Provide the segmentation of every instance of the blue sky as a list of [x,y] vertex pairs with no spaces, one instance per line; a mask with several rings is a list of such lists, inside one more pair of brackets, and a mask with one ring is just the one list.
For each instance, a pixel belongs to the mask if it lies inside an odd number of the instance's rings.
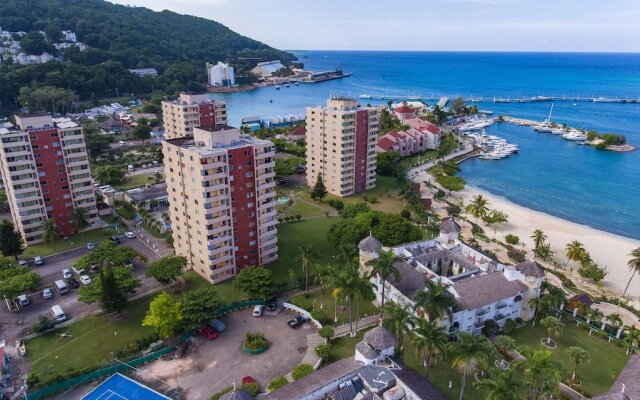
[[109,0],[115,3],[146,7],[156,10],[168,9],[179,13],[199,16],[220,22],[237,32],[281,49],[389,50],[565,51],[640,52],[640,0],[379,0],[317,0],[313,2],[305,0]]

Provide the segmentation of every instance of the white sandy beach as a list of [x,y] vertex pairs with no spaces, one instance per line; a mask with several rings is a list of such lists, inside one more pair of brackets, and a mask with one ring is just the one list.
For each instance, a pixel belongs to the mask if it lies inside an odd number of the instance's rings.
[[[503,241],[505,235],[509,233],[519,236],[520,240],[525,242],[528,250],[534,246],[530,237],[535,229],[541,229],[548,236],[548,241],[557,252],[556,257],[564,262],[564,248],[566,244],[574,240],[580,241],[591,255],[594,261],[600,265],[608,267],[608,274],[605,279],[604,287],[622,293],[631,275],[627,266],[630,252],[635,248],[640,247],[640,241],[620,236],[568,221],[514,204],[508,200],[473,187],[468,186],[464,191],[451,195],[459,198],[463,198],[466,205],[475,194],[481,194],[489,199],[489,208],[498,209],[506,213],[509,218],[509,223],[498,226],[497,234]],[[636,303],[640,294],[640,277],[637,273],[627,292],[627,297],[632,297]],[[493,236],[493,228],[485,231],[489,236]],[[574,270],[573,279],[580,279],[579,275]]]

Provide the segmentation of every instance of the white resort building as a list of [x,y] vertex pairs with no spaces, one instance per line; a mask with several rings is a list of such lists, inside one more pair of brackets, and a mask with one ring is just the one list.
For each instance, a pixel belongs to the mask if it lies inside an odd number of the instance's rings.
[[[529,304],[531,299],[539,296],[544,273],[542,268],[536,261],[525,261],[515,266],[503,265],[467,245],[458,238],[460,227],[453,218],[448,218],[440,226],[440,232],[438,238],[402,245],[387,249],[374,237],[370,236],[361,241],[359,245],[361,271],[369,273],[368,261],[377,258],[379,249],[391,251],[400,258],[395,264],[396,269],[401,273],[398,282],[392,277],[387,280],[385,294],[387,301],[415,306],[413,298],[417,292],[426,290],[425,280],[444,285],[449,293],[456,300],[456,305],[452,310],[452,319],[445,318],[440,321],[450,335],[454,335],[458,332],[480,334],[487,321],[493,320],[502,328],[508,319],[531,320],[534,316],[535,310]],[[372,282],[377,286],[377,302],[381,301],[382,284],[377,277],[371,277]],[[423,310],[417,309],[416,314],[421,315]]]

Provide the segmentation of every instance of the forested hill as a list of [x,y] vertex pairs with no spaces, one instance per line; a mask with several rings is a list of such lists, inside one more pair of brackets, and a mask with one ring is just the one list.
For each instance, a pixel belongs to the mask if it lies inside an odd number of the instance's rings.
[[90,48],[82,52],[75,49],[64,50],[64,62],[51,62],[40,65],[18,66],[3,64],[0,70],[0,100],[6,108],[10,100],[16,97],[20,86],[43,85],[74,89],[81,98],[102,97],[113,95],[113,88],[118,87],[121,93],[140,93],[148,90],[150,84],[143,79],[131,76],[126,69],[131,68],[154,67],[161,73],[160,77],[156,80],[154,88],[174,90],[186,89],[197,90],[205,81],[205,62],[228,61],[233,63],[237,71],[241,73],[260,61],[275,59],[290,61],[295,58],[292,54],[275,49],[255,40],[239,35],[218,22],[196,17],[183,15],[168,11],[154,12],[145,8],[117,5],[101,0],[1,0],[0,5],[0,25],[3,30],[31,32],[41,30],[47,32],[70,29],[75,32],[79,41],[87,44]]

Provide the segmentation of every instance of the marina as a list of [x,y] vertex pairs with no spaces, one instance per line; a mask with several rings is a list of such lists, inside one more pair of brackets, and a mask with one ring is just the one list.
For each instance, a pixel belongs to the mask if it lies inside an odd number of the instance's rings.
[[[640,98],[618,97],[592,96],[569,96],[565,95],[561,96],[538,96],[526,97],[522,96],[518,97],[501,97],[491,96],[487,97],[481,96],[477,97],[471,96],[444,96],[432,94],[428,95],[375,95],[363,94],[358,97],[365,100],[393,100],[422,101],[439,101],[437,105],[441,108],[445,106],[451,98],[462,98],[465,102],[476,103],[520,103],[559,102],[572,102],[574,106],[579,102],[607,103],[628,104],[640,104]],[[443,99],[447,100],[441,105]]]
[[488,135],[485,129],[492,125],[496,121],[493,119],[489,119],[481,117],[475,117],[468,120],[458,128],[467,139],[471,140],[480,153],[478,157],[483,160],[499,160],[510,156],[519,152],[518,145],[508,143],[506,139],[493,135]]

